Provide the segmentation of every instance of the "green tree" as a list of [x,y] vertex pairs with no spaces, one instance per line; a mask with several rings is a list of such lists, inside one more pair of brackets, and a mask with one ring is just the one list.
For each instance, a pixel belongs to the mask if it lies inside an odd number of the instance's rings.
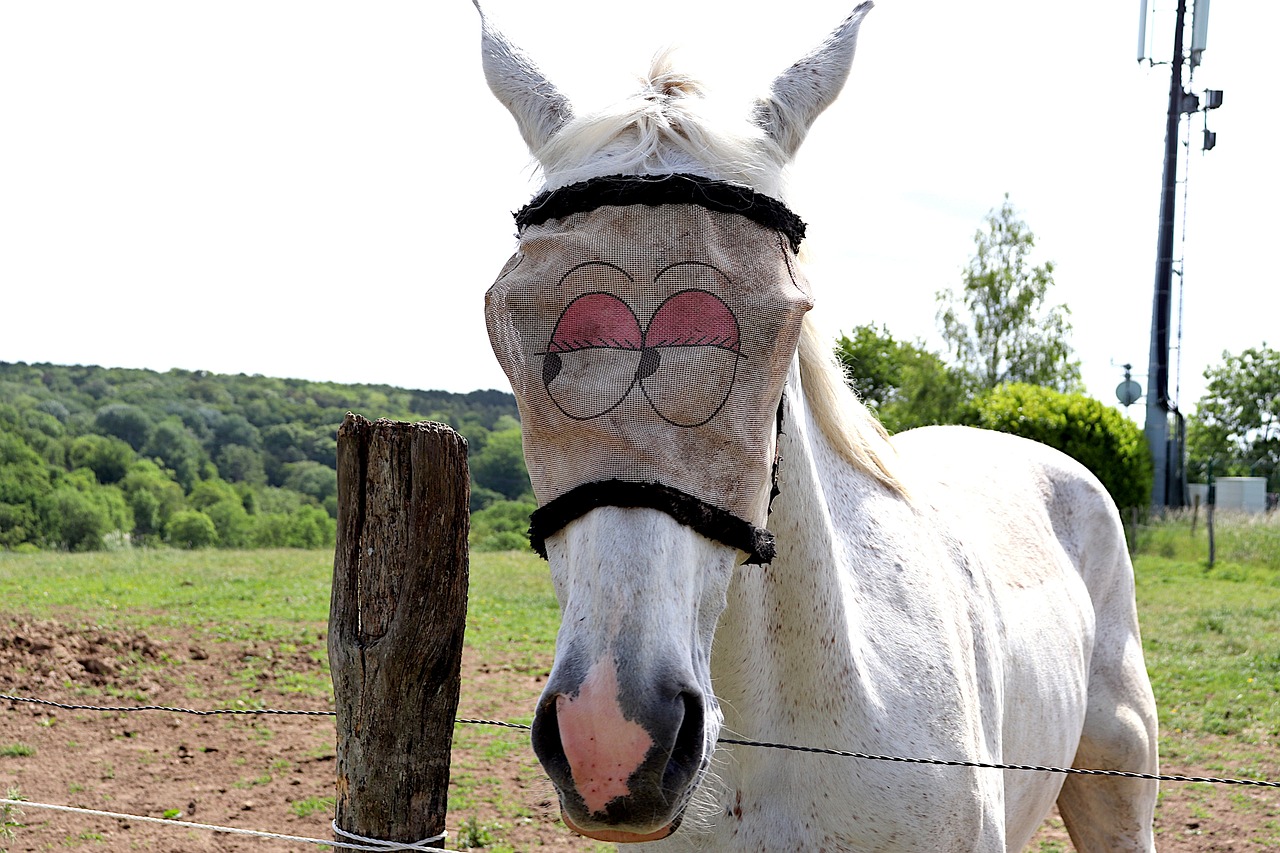
[[306,438],[308,432],[304,425],[294,422],[273,424],[261,432],[262,443],[265,454],[264,465],[270,486],[282,486],[286,475],[285,466],[290,463],[298,462],[307,458],[301,447]]
[[303,505],[290,514],[270,513],[258,516],[251,543],[256,547],[276,547],[309,548],[332,547],[336,538],[336,522],[326,512],[315,506]]
[[38,508],[53,490],[51,472],[42,457],[19,436],[0,427],[0,547],[12,548],[24,543],[40,545],[45,543],[51,532],[49,514],[38,512]]
[[147,444],[152,428],[152,419],[138,406],[127,404],[111,404],[98,410],[94,419],[95,429],[98,433],[116,437],[128,443],[135,451],[139,451]]
[[261,447],[262,439],[259,430],[247,418],[239,414],[230,414],[219,419],[213,426],[214,438],[217,446],[238,445],[256,449]]
[[1003,205],[986,216],[986,229],[975,232],[976,251],[964,271],[961,294],[946,289],[937,293],[938,319],[949,352],[957,367],[966,374],[975,390],[987,390],[1008,382],[1030,383],[1066,392],[1081,390],[1080,368],[1069,343],[1069,309],[1064,305],[1045,307],[1046,295],[1053,282],[1053,263],[1031,266],[1034,236],[1005,195]]
[[98,435],[88,435],[75,438],[70,444],[67,461],[72,469],[85,468],[92,470],[98,482],[104,484],[112,484],[117,483],[124,478],[136,457],[133,449],[123,440],[113,437]]
[[1251,347],[1236,355],[1224,351],[1222,364],[1205,368],[1206,388],[1188,425],[1189,474],[1194,478],[1204,479],[1209,460],[1215,461],[1215,475],[1267,476],[1269,491],[1280,491],[1280,350],[1270,348],[1264,343],[1259,347]]
[[193,509],[201,511],[211,519],[217,532],[217,543],[219,547],[230,548],[245,547],[252,543],[254,521],[245,507],[242,494],[231,484],[218,478],[199,482],[187,497],[188,505]]
[[155,426],[144,450],[146,456],[158,459],[164,467],[173,471],[175,479],[189,492],[200,478],[206,458],[200,442],[178,417],[169,417]]
[[313,549],[332,546],[336,538],[336,522],[324,511],[317,507],[304,507],[290,517],[285,543],[288,547]]
[[[160,541],[174,514],[193,508],[209,515],[224,547],[243,539],[246,515],[256,541],[260,527],[278,544],[313,545],[331,535],[332,519],[323,523],[322,512],[335,515],[335,429],[347,410],[399,420],[419,420],[424,413],[465,428],[474,453],[482,449],[489,431],[519,430],[513,396],[492,390],[461,394],[240,375],[227,376],[177,369],[165,372],[84,366],[33,365],[0,362],[0,547],[92,547],[99,528],[103,545],[111,545],[115,515],[131,515],[134,542]],[[84,523],[64,535],[62,507]],[[499,492],[476,487],[478,505],[503,498]],[[504,461],[515,462],[516,489],[524,489],[518,455]],[[120,491],[99,493],[97,488],[115,481]],[[106,527],[93,521],[110,504]],[[200,488],[206,480],[221,484],[211,492]],[[234,484],[233,495],[222,488],[224,480]],[[518,435],[511,435],[508,449],[518,445]],[[279,526],[265,520],[279,515]],[[53,491],[68,488],[52,501]]]
[[284,465],[286,472],[284,487],[309,496],[320,502],[337,495],[337,474],[333,468],[311,460],[304,460]]
[[265,485],[267,480],[262,452],[247,446],[238,444],[227,444],[220,449],[215,460],[220,476],[232,482],[241,482],[256,485]]
[[887,328],[864,325],[854,328],[837,341],[836,353],[845,367],[849,383],[868,406],[874,410],[888,431],[893,433],[920,426],[953,422],[965,395],[965,379],[947,367],[939,356],[918,345],[895,340]]
[[1119,508],[1146,506],[1149,500],[1153,474],[1148,447],[1142,432],[1134,423],[1101,402],[1080,394],[1064,394],[1045,387],[1026,384],[1008,384],[992,390],[969,403],[960,422],[975,426],[1014,434],[1041,442],[1062,451],[1088,468],[1106,487]]
[[166,475],[155,463],[148,460],[138,460],[130,469],[119,484],[134,515],[134,537],[142,541],[162,537],[166,522],[177,512],[185,508],[185,498],[181,486]]
[[104,538],[110,530],[110,523],[105,509],[82,491],[71,486],[59,486],[41,503],[47,529],[56,530],[55,541],[59,547],[72,551],[83,551],[100,550],[104,547]]
[[29,543],[27,547],[32,547],[42,539],[43,527],[41,520],[34,507],[27,504],[15,504],[0,502],[0,548],[11,549]]

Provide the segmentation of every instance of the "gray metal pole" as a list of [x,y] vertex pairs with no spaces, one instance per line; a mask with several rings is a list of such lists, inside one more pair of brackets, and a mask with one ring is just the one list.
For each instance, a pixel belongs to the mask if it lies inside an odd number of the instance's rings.
[[1180,494],[1175,495],[1173,472],[1178,468],[1170,457],[1174,451],[1169,442],[1169,345],[1171,321],[1171,303],[1179,134],[1184,95],[1182,80],[1183,62],[1183,33],[1187,0],[1178,0],[1166,131],[1151,334],[1145,431],[1155,470],[1152,494],[1153,508],[1181,504]]

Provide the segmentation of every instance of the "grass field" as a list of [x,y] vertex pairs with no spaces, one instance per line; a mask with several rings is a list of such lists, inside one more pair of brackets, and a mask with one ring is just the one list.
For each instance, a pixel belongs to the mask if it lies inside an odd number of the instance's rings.
[[[1280,719],[1280,518],[1264,522],[1219,518],[1216,566],[1208,568],[1203,517],[1193,535],[1188,517],[1141,529],[1135,566],[1146,656],[1160,708],[1164,762],[1206,767],[1224,775],[1255,776],[1273,772]],[[252,642],[284,656],[301,647],[322,658],[333,557],[328,552],[139,550],[88,554],[0,554],[0,616],[16,615],[163,634],[167,628],[194,631],[207,642]],[[558,611],[544,564],[530,553],[473,554],[466,651],[471,661],[492,661],[497,675],[521,676],[525,694],[530,680],[546,673],[553,653]],[[489,739],[459,730],[455,775],[462,783],[450,804],[465,812],[477,797],[496,797],[484,763],[510,751],[528,749],[524,738]],[[1259,828],[1247,850],[1280,846],[1280,826],[1273,806],[1258,815]],[[291,688],[304,698],[328,702],[328,678],[302,676]],[[498,830],[471,822],[471,837],[494,850],[504,849]],[[509,708],[502,676],[482,681],[493,708]],[[499,804],[505,820],[519,820],[527,806],[516,801]],[[251,685],[262,661],[245,660],[245,671],[231,676]],[[1198,801],[1199,793],[1166,790],[1161,795]],[[1071,849],[1046,840],[1041,851]],[[514,717],[527,722],[528,712]]]

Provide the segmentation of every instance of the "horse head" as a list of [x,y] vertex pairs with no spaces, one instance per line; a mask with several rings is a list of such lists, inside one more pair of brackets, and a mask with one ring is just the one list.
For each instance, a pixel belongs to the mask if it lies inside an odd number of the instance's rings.
[[673,833],[709,765],[722,722],[711,682],[711,644],[735,568],[744,561],[768,562],[775,546],[767,529],[783,390],[812,297],[794,259],[804,226],[777,198],[782,174],[817,115],[835,99],[848,75],[864,2],[820,46],[775,79],[770,91],[732,125],[713,118],[701,86],[658,58],[639,93],[597,114],[582,116],[525,54],[483,19],[482,56],[489,86],[514,117],[546,180],[545,190],[517,215],[521,243],[485,299],[490,337],[521,407],[526,460],[539,505],[531,524],[534,544],[548,560],[562,612],[555,663],[537,709],[532,733],[535,751],[559,793],[564,821],[582,834],[612,842],[650,841]]

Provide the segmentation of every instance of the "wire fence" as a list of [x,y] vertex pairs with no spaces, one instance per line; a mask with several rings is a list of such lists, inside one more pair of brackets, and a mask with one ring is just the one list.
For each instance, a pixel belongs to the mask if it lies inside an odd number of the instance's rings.
[[[1125,778],[1156,781],[1200,783],[1280,788],[1280,781],[1167,774],[1154,774],[1120,770],[1062,767],[1039,765],[894,756],[807,746],[721,737],[717,743],[724,744],[884,762],[999,770],[1038,772],[1072,775]],[[62,703],[37,698],[0,694],[0,701],[6,701],[52,707],[65,710],[82,710],[102,712],[137,712],[156,711],[202,716],[225,715],[260,715],[337,716],[335,711],[289,710],[285,709],[222,709],[202,710],[165,706],[102,706]],[[455,723],[531,730],[529,725],[496,720],[457,718]]]

